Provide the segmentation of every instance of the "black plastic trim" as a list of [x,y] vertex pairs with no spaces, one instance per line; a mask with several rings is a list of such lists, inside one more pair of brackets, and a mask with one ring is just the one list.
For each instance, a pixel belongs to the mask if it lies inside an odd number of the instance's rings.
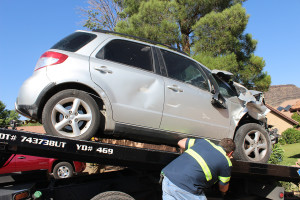
[[[174,146],[177,146],[177,142],[181,139],[188,137],[195,138],[203,138],[198,136],[182,133],[174,132],[155,129],[151,129],[146,127],[135,126],[126,124],[116,123],[115,128],[114,135],[124,138],[131,139],[135,141],[149,143],[158,144],[162,144]],[[210,140],[215,143],[217,143],[220,141],[211,139]]]

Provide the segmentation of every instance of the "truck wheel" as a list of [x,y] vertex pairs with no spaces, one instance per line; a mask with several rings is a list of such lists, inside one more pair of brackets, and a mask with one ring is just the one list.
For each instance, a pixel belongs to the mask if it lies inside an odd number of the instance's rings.
[[48,134],[75,139],[82,140],[88,140],[95,135],[99,128],[100,124],[100,113],[98,105],[92,97],[83,91],[72,89],[68,89],[57,93],[48,100],[44,108],[42,115],[42,119],[45,130]]
[[59,179],[68,178],[72,177],[74,172],[73,168],[71,164],[67,162],[61,162],[59,163],[58,163],[54,166],[53,171],[53,175],[55,179]]
[[134,198],[127,194],[122,192],[116,191],[106,191],[108,192],[104,192],[97,195],[90,200],[134,200]]
[[252,162],[267,163],[270,157],[272,149],[270,138],[267,132],[261,125],[254,123],[249,123],[241,126],[237,131],[234,140],[236,144],[236,149],[233,155],[234,158],[238,160],[250,161]]

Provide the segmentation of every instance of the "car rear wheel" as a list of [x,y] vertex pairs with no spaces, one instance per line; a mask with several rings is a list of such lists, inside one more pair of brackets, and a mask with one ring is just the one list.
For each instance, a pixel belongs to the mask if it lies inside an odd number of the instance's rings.
[[68,178],[72,177],[74,172],[73,168],[71,164],[67,162],[61,162],[57,164],[56,164],[53,169],[53,175],[55,179],[59,179]]
[[234,140],[236,144],[236,149],[233,155],[234,158],[238,160],[250,161],[252,162],[267,163],[270,157],[272,149],[270,138],[267,132],[261,125],[254,123],[250,123],[242,125],[238,130],[237,129],[236,135]]
[[95,135],[99,128],[100,124],[100,113],[98,105],[92,97],[83,91],[72,89],[68,89],[60,92],[51,97],[47,102],[44,108],[42,115],[42,119],[45,130],[47,133],[52,135],[70,138],[82,140],[88,140]]

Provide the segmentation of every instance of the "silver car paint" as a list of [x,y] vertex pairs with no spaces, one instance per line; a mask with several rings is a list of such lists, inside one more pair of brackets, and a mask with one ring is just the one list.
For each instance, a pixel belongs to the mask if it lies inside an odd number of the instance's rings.
[[39,96],[42,90],[52,83],[51,82],[48,77],[46,73],[47,68],[43,68],[39,70],[34,72],[33,75],[26,80],[25,80],[20,89],[19,92],[18,96],[17,101],[16,103],[20,105],[30,105],[34,104],[36,100]]
[[209,91],[200,89],[194,86],[172,79],[168,78],[164,78],[166,86],[171,85],[176,85],[180,88],[182,92],[176,92],[167,88],[165,90],[165,103],[162,122],[161,129],[174,131],[183,133],[203,136],[209,138],[221,138],[228,135],[230,122],[229,113],[229,109],[216,109],[211,103],[212,95]]
[[57,85],[67,83],[77,82],[85,85],[93,89],[99,96],[103,100],[106,109],[103,113],[107,119],[105,126],[106,130],[113,130],[115,125],[114,121],[112,119],[112,113],[111,104],[104,91],[102,88],[95,84],[91,79],[89,65],[89,57],[81,55],[77,53],[73,53],[59,50],[50,50],[52,51],[59,52],[68,55],[68,59],[64,63],[62,68],[58,65],[47,67],[47,74],[50,80]]
[[95,57],[96,53],[106,44],[112,40],[107,40],[95,50],[90,59],[90,69],[92,80],[105,91],[111,103],[113,112],[113,119],[118,122],[154,128],[159,128],[161,120],[164,100],[164,82],[162,77],[152,72],[121,64],[110,61],[99,59]]
[[[188,134],[198,134],[210,138],[214,138],[233,137],[237,125],[242,117],[249,111],[256,112],[254,108],[250,106],[247,108],[246,104],[252,105],[250,99],[240,99],[233,97],[226,99],[227,109],[214,108],[211,103],[212,95],[210,91],[205,91],[190,85],[146,71],[95,58],[96,53],[111,39],[121,37],[97,33],[93,33],[99,36],[95,40],[84,47],[75,53],[72,53],[53,49],[49,51],[60,52],[70,56],[64,63],[38,70],[34,72],[33,76],[26,80],[20,90],[18,97],[17,104],[32,105],[38,96],[45,87],[51,83],[60,84],[71,82],[77,82],[86,85],[95,90],[104,102],[105,106],[106,124],[106,130],[113,130],[116,121],[128,124],[160,129]],[[165,87],[169,85],[178,85],[184,92],[175,93]],[[256,118],[264,118],[264,113],[262,109],[262,115]],[[143,44],[147,43],[139,42]]]

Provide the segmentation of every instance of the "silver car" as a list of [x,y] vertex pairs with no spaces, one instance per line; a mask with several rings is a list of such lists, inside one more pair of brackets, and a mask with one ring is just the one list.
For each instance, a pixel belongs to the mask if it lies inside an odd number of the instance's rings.
[[211,70],[182,53],[159,44],[155,44],[139,39],[129,39],[119,34],[103,31],[77,31],[60,41],[40,57],[36,65],[33,75],[25,81],[20,89],[16,104],[16,109],[20,114],[43,123],[45,129],[48,134],[82,140],[89,140],[92,136],[105,137],[110,135],[137,141],[171,145],[175,145],[178,140],[184,137],[207,138],[213,141],[218,141],[223,138],[234,138],[237,146],[234,158],[258,162],[267,162],[271,152],[271,138],[268,131],[265,115],[268,111],[263,102],[261,93],[248,90],[242,86],[231,81],[232,74],[223,71]]

